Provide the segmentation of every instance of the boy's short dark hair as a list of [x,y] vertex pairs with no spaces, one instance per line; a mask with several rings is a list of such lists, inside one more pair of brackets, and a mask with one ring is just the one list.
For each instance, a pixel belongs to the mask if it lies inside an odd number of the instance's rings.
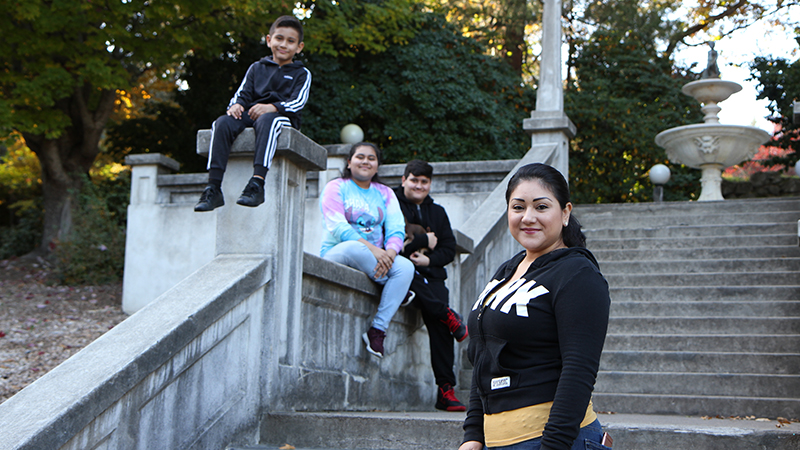
[[302,23],[294,16],[289,15],[285,15],[277,18],[270,27],[269,34],[272,35],[274,34],[276,29],[280,27],[286,27],[295,29],[298,33],[299,37],[299,42],[303,42],[304,37],[304,33]]
[[403,177],[407,179],[409,174],[413,174],[415,176],[424,176],[430,179],[432,178],[433,170],[432,166],[428,162],[416,159],[408,162],[405,168]]

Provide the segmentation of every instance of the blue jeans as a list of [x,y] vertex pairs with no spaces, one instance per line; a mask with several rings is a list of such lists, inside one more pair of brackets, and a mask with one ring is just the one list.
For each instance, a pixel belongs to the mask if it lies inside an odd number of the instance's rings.
[[[600,444],[603,434],[602,427],[598,419],[594,422],[580,429],[579,433],[574,442],[570,450],[608,450],[609,448]],[[542,437],[538,437],[530,440],[507,446],[497,447],[492,447],[491,450],[540,450]],[[488,447],[483,448],[488,449]]]
[[377,312],[372,323],[373,327],[385,332],[388,328],[392,318],[405,298],[414,275],[414,266],[411,261],[399,255],[395,257],[393,264],[388,273],[378,280],[374,278],[377,260],[366,245],[357,241],[346,241],[338,244],[325,253],[324,258],[356,269],[365,273],[376,282],[384,286]]

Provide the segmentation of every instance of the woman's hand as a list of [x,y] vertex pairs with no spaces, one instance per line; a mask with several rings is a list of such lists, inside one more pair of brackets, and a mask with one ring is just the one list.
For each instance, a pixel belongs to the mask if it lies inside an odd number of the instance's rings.
[[465,441],[459,448],[459,450],[483,450],[484,447],[483,444],[477,441]]
[[360,239],[370,250],[377,261],[377,264],[374,271],[374,279],[379,279],[385,276],[391,268],[397,253],[393,250],[385,250],[374,245],[363,239]]

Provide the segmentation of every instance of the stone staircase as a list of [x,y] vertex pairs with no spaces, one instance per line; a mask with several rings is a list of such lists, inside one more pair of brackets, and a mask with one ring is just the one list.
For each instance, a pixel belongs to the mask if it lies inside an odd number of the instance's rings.
[[594,396],[597,409],[623,413],[800,418],[800,248],[798,244],[798,220],[800,216],[800,198],[742,200],[707,203],[678,203],[581,206],[575,210],[584,225],[589,247],[597,257],[611,288],[612,304],[608,335]]
[[[602,423],[615,439],[614,450],[653,450],[665,448],[746,450],[753,449],[787,450],[800,448],[800,423],[780,423],[776,417],[800,418],[800,248],[798,242],[800,198],[727,201],[723,202],[604,205],[580,205],[574,211],[585,227],[589,248],[594,252],[610,285],[612,301],[609,329],[594,398]],[[277,449],[287,443],[301,449],[455,449],[460,442],[463,414],[386,412],[301,413],[270,413],[261,418],[261,445],[231,449]],[[459,375],[463,389],[468,381],[466,368]]]

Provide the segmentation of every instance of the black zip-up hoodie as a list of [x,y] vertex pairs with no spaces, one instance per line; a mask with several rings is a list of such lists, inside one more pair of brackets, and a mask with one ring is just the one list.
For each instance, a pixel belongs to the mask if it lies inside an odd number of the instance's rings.
[[272,60],[272,56],[267,56],[252,64],[248,69],[242,82],[229,103],[228,109],[236,103],[241,104],[247,111],[253,104],[274,104],[280,114],[290,119],[293,127],[299,130],[301,123],[300,114],[308,99],[312,76],[310,72],[301,62],[296,61],[280,66]]
[[[403,187],[399,186],[394,189],[399,204],[407,223],[418,224],[436,234],[437,244],[433,250],[427,255],[430,260],[429,267],[416,266],[417,271],[428,279],[444,280],[448,277],[444,266],[453,261],[456,253],[456,239],[453,233],[449,219],[443,207],[435,203],[429,194],[424,200],[417,211],[417,205],[405,197]],[[408,257],[417,250],[428,247],[428,241],[427,236],[419,235],[401,252],[402,256]],[[423,213],[421,218],[419,212]]]
[[[536,259],[519,280],[499,290],[498,286],[511,277],[526,255],[524,250],[502,265],[474,305],[469,317],[470,340],[467,354],[474,367],[468,414],[464,424],[465,439],[484,442],[483,415],[503,412],[552,401],[553,405],[542,438],[542,449],[570,450],[585,414],[594,385],[607,329],[610,301],[607,283],[600,272],[596,259],[587,249],[574,247],[553,251]],[[495,291],[499,294],[485,306],[483,301]]]

